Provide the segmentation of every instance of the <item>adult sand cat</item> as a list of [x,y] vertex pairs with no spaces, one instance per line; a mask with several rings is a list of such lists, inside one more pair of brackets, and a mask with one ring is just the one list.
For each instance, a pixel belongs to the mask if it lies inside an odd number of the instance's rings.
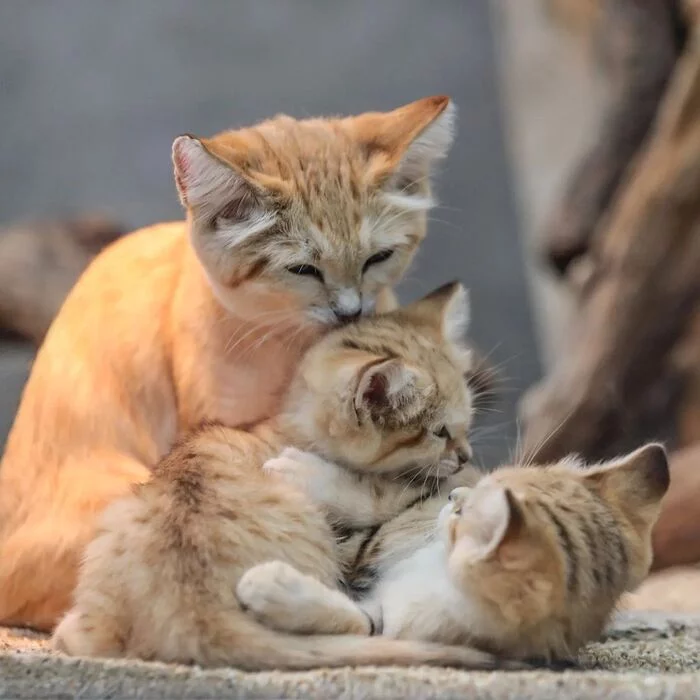
[[456,472],[468,455],[467,433],[471,422],[471,397],[463,379],[469,358],[457,343],[466,315],[464,291],[454,284],[405,309],[362,321],[329,334],[308,352],[301,364],[279,418],[246,434],[231,428],[209,427],[184,440],[156,467],[152,480],[108,507],[97,538],[88,546],[73,607],[56,629],[54,640],[58,648],[76,655],[128,656],[211,665],[235,665],[246,669],[299,668],[334,665],[435,663],[492,666],[494,660],[480,652],[381,639],[325,638],[295,638],[270,631],[247,615],[236,602],[235,584],[247,568],[270,559],[281,559],[331,586],[337,586],[342,576],[333,533],[323,513],[296,488],[259,467],[285,443],[308,449],[345,464],[344,476],[361,494],[340,525],[377,526],[422,495],[423,474],[415,486],[397,476],[411,477],[417,468],[427,476],[444,476]]
[[[504,467],[466,487],[454,489],[448,503],[437,497],[415,505],[354,543],[344,543],[358,552],[351,581],[359,591],[359,605],[336,589],[325,586],[318,578],[300,573],[285,562],[267,562],[248,571],[238,585],[239,600],[266,625],[291,633],[331,634],[380,630],[391,638],[474,645],[495,654],[516,659],[571,660],[582,645],[598,639],[623,593],[638,586],[648,573],[651,560],[651,532],[670,481],[667,460],[663,447],[652,443],[623,458],[587,468],[570,459],[550,466]],[[299,452],[273,459],[267,466],[299,488],[305,482],[309,493],[319,500],[318,477],[333,487],[332,470],[343,476],[345,470]],[[344,481],[342,500],[347,503],[367,495],[352,492],[353,483]],[[337,510],[340,495],[331,488],[320,499]]]
[[431,203],[428,177],[435,160],[445,154],[451,139],[453,110],[447,97],[430,97],[387,113],[369,113],[350,118],[297,120],[281,116],[250,128],[227,132],[209,139],[180,136],[172,147],[176,181],[188,222],[163,224],[134,233],[99,256],[77,283],[50,330],[34,364],[0,468],[0,623],[50,628],[69,604],[80,553],[93,533],[96,515],[105,505],[148,477],[150,468],[169,449],[178,434],[207,419],[233,426],[252,424],[274,414],[281,394],[302,351],[320,330],[370,310],[376,298],[401,278],[426,232],[426,211]]

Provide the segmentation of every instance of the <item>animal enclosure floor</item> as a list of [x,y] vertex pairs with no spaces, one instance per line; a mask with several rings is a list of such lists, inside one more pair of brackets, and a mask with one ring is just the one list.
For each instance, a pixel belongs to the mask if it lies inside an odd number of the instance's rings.
[[67,658],[50,651],[45,637],[21,630],[0,628],[0,696],[18,698],[76,697],[95,698],[207,698],[218,697],[241,698],[406,698],[536,698],[545,700],[549,698],[691,698],[700,696],[700,616],[634,612],[620,614],[602,642],[590,646],[581,656],[581,670],[559,672],[537,671],[510,673],[467,672],[448,669],[414,668],[409,669],[379,668],[321,670],[299,673],[245,673],[231,669],[204,670],[199,668],[134,661],[103,661]]

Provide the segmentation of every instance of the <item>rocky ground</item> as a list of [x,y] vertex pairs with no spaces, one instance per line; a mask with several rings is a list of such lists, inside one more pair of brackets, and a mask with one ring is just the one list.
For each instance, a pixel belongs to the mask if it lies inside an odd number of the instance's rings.
[[99,661],[66,658],[51,652],[44,637],[18,630],[0,629],[0,697],[25,698],[71,697],[92,698],[208,698],[217,697],[246,698],[403,698],[536,698],[540,700],[559,698],[700,698],[700,615],[627,612],[619,615],[603,641],[589,646],[580,657],[580,670],[503,673],[465,672],[446,669],[343,669],[296,673],[244,673],[231,669],[211,670],[132,661]]

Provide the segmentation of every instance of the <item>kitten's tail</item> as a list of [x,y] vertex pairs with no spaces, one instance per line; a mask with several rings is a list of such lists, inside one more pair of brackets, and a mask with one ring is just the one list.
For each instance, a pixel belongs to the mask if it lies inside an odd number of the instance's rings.
[[282,633],[265,627],[250,618],[243,622],[239,619],[236,627],[223,647],[219,646],[213,657],[205,660],[211,665],[231,665],[247,671],[274,670],[304,670],[323,667],[366,666],[416,666],[423,665],[466,668],[474,670],[521,669],[529,667],[518,662],[499,659],[487,653],[471,648],[415,641],[395,640],[379,636],[367,637],[348,635],[317,635],[305,636]]
[[[231,617],[225,627],[207,627],[208,632],[201,636],[201,630],[178,629],[176,624],[154,639],[145,642],[148,658],[206,666],[232,666],[248,671],[279,670],[305,670],[324,667],[365,666],[418,666],[423,665],[464,668],[473,670],[522,669],[532,667],[516,661],[503,660],[472,648],[413,641],[395,640],[379,636],[371,637],[347,635],[320,635],[308,636],[288,634],[265,627],[254,619],[244,615]],[[85,625],[89,620],[73,609],[60,623],[53,636],[54,648],[70,655],[107,657],[142,656],[143,649],[129,648],[128,634],[112,625]]]

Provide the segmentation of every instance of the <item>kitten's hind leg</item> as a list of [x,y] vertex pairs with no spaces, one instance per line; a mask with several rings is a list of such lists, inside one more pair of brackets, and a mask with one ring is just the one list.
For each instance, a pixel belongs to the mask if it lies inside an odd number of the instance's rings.
[[96,617],[74,608],[65,615],[56,628],[51,641],[53,648],[68,655],[75,656],[120,657],[124,655],[124,643],[122,635],[116,621],[105,616]]
[[302,634],[346,634],[371,635],[375,631],[374,622],[361,608],[342,592],[328,587],[312,576],[303,574],[293,567],[281,561],[271,561],[256,566],[248,570],[241,579],[237,587],[237,596],[243,608],[253,615],[265,626],[286,632]]

